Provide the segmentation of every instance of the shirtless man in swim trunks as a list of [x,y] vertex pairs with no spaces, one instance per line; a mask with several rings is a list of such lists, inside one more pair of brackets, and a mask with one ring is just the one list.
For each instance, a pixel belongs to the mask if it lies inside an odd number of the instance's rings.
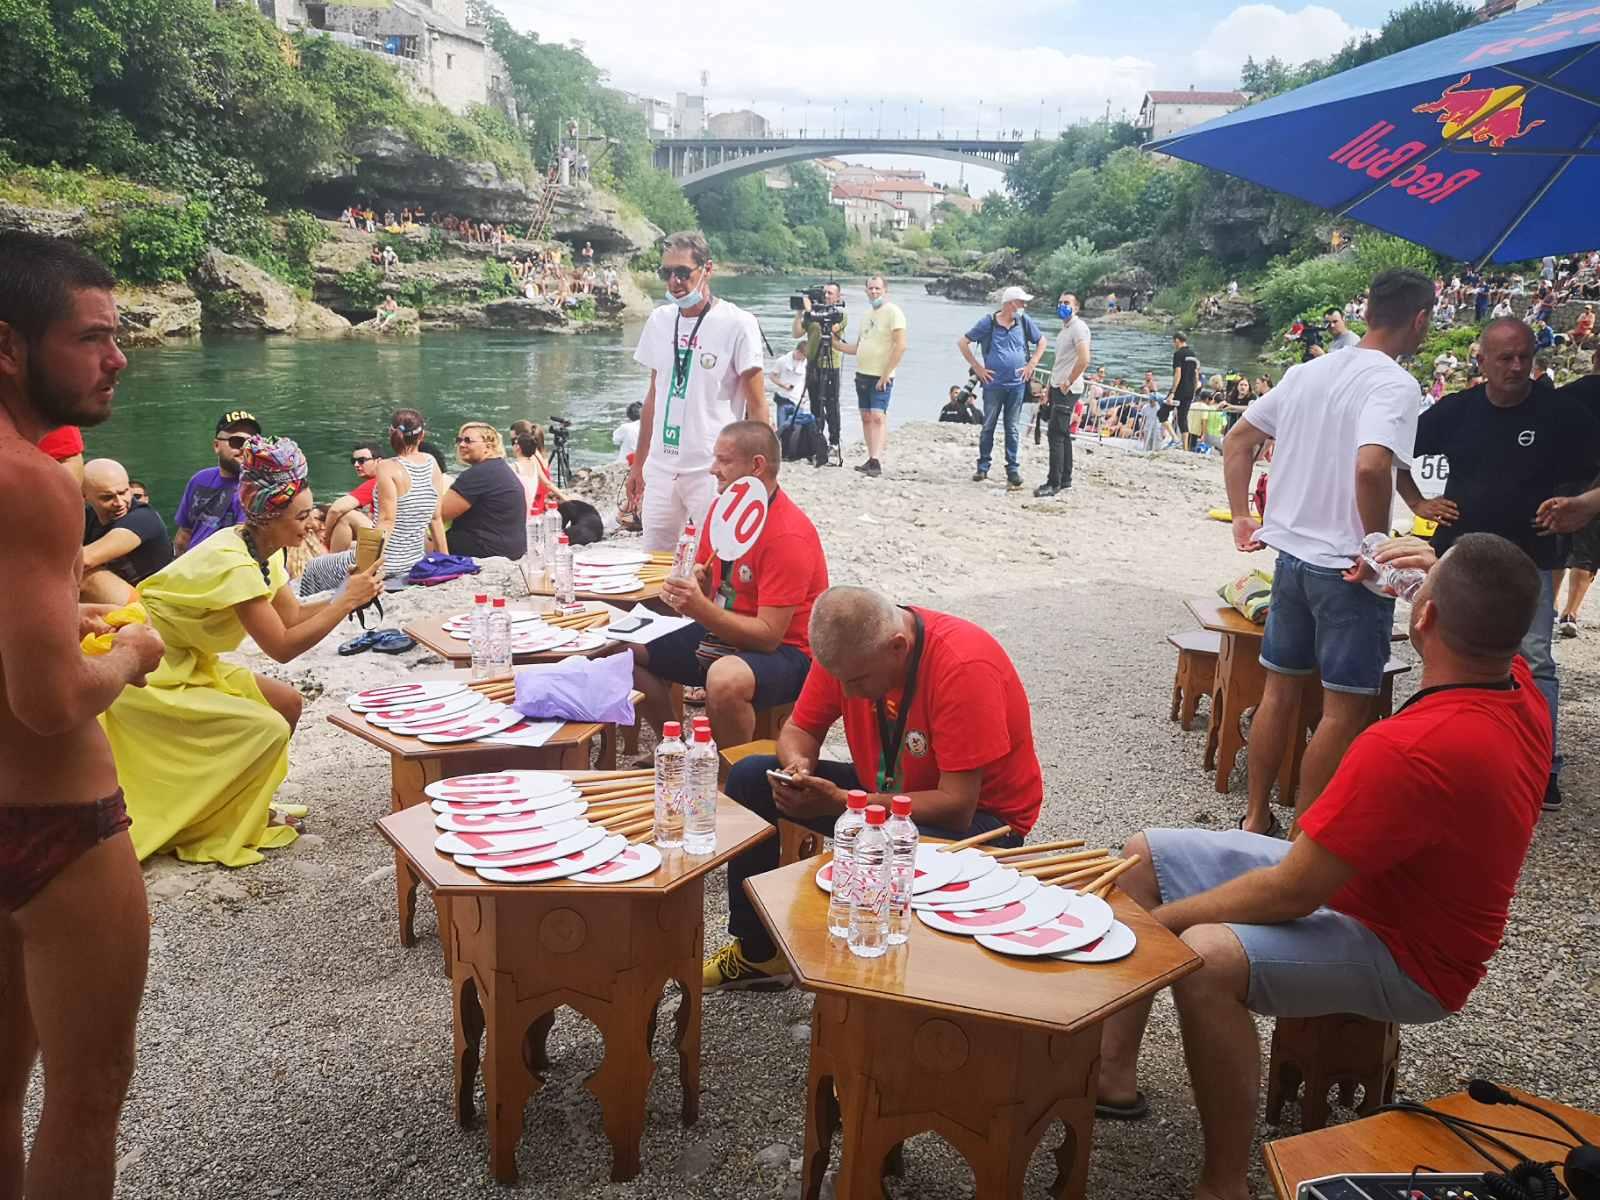
[[[113,1194],[116,1126],[133,1068],[136,1018],[144,986],[148,945],[147,905],[109,746],[95,719],[127,685],[141,685],[162,658],[162,639],[146,625],[121,628],[110,654],[83,655],[78,642],[86,632],[103,632],[103,606],[80,606],[82,500],[70,477],[34,445],[43,434],[66,423],[92,427],[109,418],[116,380],[127,361],[115,344],[118,323],[110,273],[71,243],[26,234],[0,233],[0,511],[27,517],[0,523],[0,559],[8,569],[0,597],[0,1200],[102,1200]],[[33,1060],[43,1052],[44,1102],[30,1157],[24,1158],[22,1109]]]

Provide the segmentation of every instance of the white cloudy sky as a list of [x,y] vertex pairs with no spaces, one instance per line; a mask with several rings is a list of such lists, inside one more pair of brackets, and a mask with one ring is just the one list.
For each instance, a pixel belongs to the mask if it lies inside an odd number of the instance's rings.
[[[1241,4],[1220,0],[1191,0],[1183,5],[1142,0],[1007,0],[979,6],[967,0],[912,0],[906,4],[865,6],[749,0],[741,5],[667,0],[498,0],[512,23],[551,42],[578,42],[617,87],[670,100],[676,91],[698,92],[700,72],[708,72],[711,111],[753,107],[781,127],[917,130],[1025,129],[1052,132],[1062,123],[1137,110],[1145,89],[1236,87],[1239,67],[1250,56],[1298,62],[1332,53],[1351,36],[1380,24],[1396,0],[1350,0],[1337,10],[1317,4]],[[962,169],[952,162],[916,160],[937,181],[954,181]],[[966,179],[979,194],[998,185],[998,174],[967,168]],[[870,161],[907,165],[906,158]]]

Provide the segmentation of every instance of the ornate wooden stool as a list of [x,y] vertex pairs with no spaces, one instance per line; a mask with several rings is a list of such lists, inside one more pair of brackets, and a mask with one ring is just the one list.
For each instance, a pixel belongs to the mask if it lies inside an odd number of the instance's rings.
[[1190,731],[1200,698],[1211,695],[1215,686],[1216,666],[1222,638],[1216,632],[1202,630],[1168,635],[1167,641],[1179,650],[1169,720],[1179,721],[1181,730]]
[[1347,1107],[1355,1106],[1355,1086],[1360,1085],[1364,1093],[1356,1111],[1365,1116],[1394,1099],[1400,1047],[1397,1025],[1346,1014],[1301,1019],[1277,1018],[1273,1034],[1268,1077],[1266,1123],[1278,1125],[1283,1104],[1304,1087],[1300,1100],[1302,1131],[1324,1128],[1329,1116],[1328,1092],[1330,1085],[1338,1085],[1340,1102]]

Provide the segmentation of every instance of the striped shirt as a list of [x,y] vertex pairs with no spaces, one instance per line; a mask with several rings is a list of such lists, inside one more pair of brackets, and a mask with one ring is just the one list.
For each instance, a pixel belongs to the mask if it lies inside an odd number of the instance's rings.
[[438,507],[439,495],[433,481],[434,460],[426,457],[417,463],[402,458],[395,460],[409,473],[411,488],[398,498],[394,528],[386,539],[384,575],[391,577],[406,574],[424,556],[427,532]]

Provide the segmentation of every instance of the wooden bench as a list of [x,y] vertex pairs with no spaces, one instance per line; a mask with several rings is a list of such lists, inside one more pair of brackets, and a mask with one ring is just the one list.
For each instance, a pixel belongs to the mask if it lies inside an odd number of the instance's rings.
[[[1338,1086],[1340,1103],[1366,1116],[1394,1099],[1400,1048],[1398,1026],[1353,1015],[1339,1014],[1313,1018],[1277,1018],[1272,1036],[1265,1114],[1268,1125],[1279,1125],[1283,1104],[1300,1093],[1301,1129],[1308,1131],[1324,1128],[1329,1118],[1329,1086]],[[1355,1089],[1359,1085],[1363,1091],[1359,1107],[1355,1103]]]
[[1168,635],[1166,640],[1178,650],[1178,655],[1169,720],[1179,721],[1182,731],[1190,732],[1200,698],[1212,696],[1215,685],[1217,661],[1221,646],[1221,635],[1213,631],[1199,630]]
[[[823,853],[825,836],[799,823],[780,818],[776,824],[779,833],[780,865],[787,865]],[[720,785],[725,789],[728,774],[734,764],[751,755],[774,755],[776,751],[776,739],[761,739],[740,746],[724,748],[720,751],[721,760]]]

